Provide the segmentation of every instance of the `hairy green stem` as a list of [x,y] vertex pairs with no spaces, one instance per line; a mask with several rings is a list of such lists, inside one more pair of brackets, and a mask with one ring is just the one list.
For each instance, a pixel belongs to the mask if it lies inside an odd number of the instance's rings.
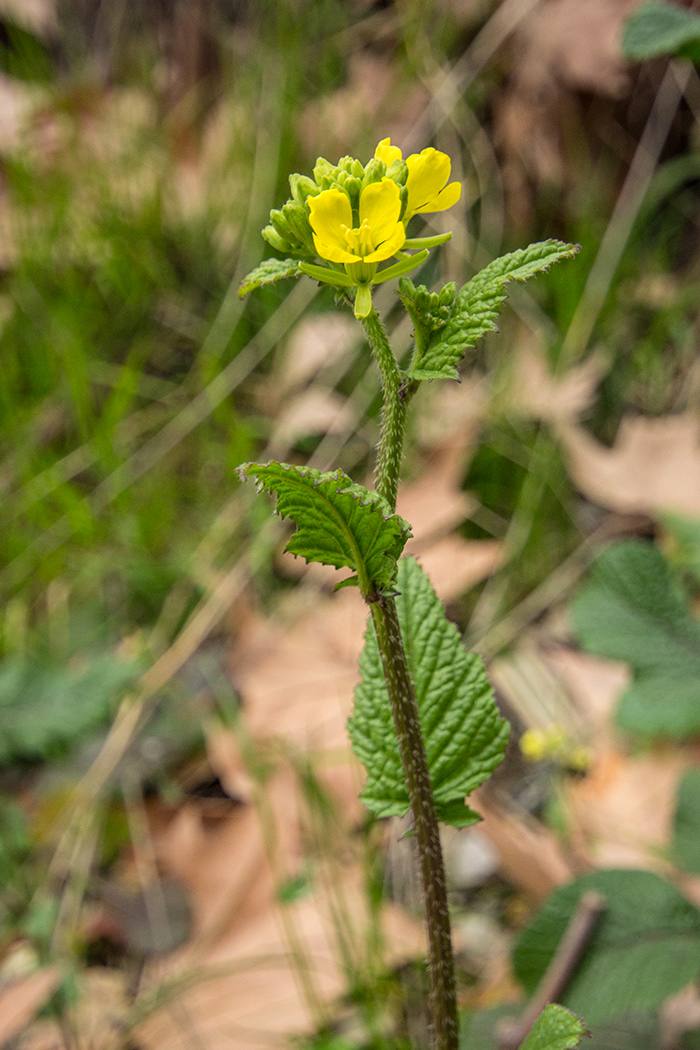
[[[433,793],[414,684],[409,668],[394,597],[382,596],[370,605],[401,755],[404,775],[413,815],[428,933],[430,973],[430,1006],[432,1018],[434,1050],[458,1050],[458,1024],[454,967],[444,865]],[[408,404],[419,384],[408,379],[397,364],[380,318],[373,309],[362,322],[380,368],[384,398],[380,446],[376,475],[376,489],[395,510]]]
[[386,597],[370,605],[397,734],[405,779],[413,814],[416,841],[418,850],[428,936],[430,969],[430,1005],[432,1018],[434,1050],[458,1050],[458,1025],[454,968],[444,866],[433,794],[413,681],[409,670],[394,598]]
[[373,307],[371,311],[362,321],[366,334],[379,366],[384,397],[382,416],[380,445],[376,471],[376,489],[395,510],[405,427],[407,406],[410,397],[406,396],[406,387],[402,380],[402,375],[391,348],[383,324]]

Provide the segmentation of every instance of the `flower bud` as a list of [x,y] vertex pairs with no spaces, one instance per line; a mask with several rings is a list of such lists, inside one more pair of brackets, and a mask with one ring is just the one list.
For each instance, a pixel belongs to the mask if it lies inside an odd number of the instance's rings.
[[455,282],[450,282],[444,286],[439,294],[439,301],[441,306],[451,306],[455,300],[456,292],[456,286]]
[[298,204],[303,206],[309,196],[316,195],[319,191],[318,186],[307,176],[295,173],[289,176],[289,180],[291,193],[293,198]]
[[386,166],[383,161],[372,158],[365,167],[361,185],[362,189],[374,182],[380,182],[382,178],[386,175]]
[[289,200],[282,208],[282,214],[284,219],[291,234],[295,241],[304,246],[312,252],[314,252],[313,236],[306,208],[297,203]]
[[262,230],[262,235],[268,244],[276,250],[285,254],[289,254],[293,252],[293,247],[286,239],[280,236],[273,226],[269,225]]
[[313,170],[314,178],[317,184],[323,188],[328,188],[330,181],[326,187],[322,187],[322,180],[327,179],[333,180],[337,174],[338,169],[323,157],[319,157]]
[[293,236],[290,228],[281,210],[277,209],[273,209],[270,213],[270,222],[279,235],[284,239],[291,243]]
[[408,175],[408,168],[405,161],[401,159],[395,159],[389,166],[386,171],[387,177],[391,178],[401,187],[405,186]]

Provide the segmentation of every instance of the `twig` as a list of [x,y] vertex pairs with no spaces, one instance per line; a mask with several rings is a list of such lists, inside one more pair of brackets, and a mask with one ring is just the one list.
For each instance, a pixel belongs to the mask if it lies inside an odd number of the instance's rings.
[[533,997],[520,1018],[499,1027],[497,1036],[499,1050],[517,1050],[528,1034],[533,1025],[545,1007],[559,998],[573,975],[589,943],[591,937],[607,906],[606,897],[595,891],[586,891],[582,895],[554,955],[537,988]]

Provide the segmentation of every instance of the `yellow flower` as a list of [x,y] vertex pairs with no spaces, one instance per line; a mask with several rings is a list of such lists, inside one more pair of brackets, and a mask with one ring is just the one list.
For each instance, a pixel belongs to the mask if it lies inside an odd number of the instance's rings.
[[370,184],[362,191],[359,202],[359,227],[353,227],[352,209],[348,195],[335,187],[308,198],[314,244],[319,257],[335,263],[352,264],[360,263],[375,264],[392,256],[401,248],[405,239],[405,227],[399,219],[401,204],[399,188],[393,180],[385,177],[379,182]]
[[[450,208],[461,198],[461,184],[457,181],[447,184],[451,170],[451,162],[448,155],[431,147],[425,149],[419,154],[411,154],[406,160],[408,171],[406,186],[408,195],[406,209],[403,219],[405,224],[414,214],[441,211]],[[401,149],[391,145],[389,137],[380,142],[375,151],[375,158],[383,161],[388,165],[397,159],[402,159]]]

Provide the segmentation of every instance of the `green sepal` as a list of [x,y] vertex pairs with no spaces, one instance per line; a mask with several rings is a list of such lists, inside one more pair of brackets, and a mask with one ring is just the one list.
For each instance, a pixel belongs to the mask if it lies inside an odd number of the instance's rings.
[[348,275],[342,272],[304,262],[300,262],[299,267],[300,271],[316,280],[333,285],[337,287],[350,288],[354,286],[354,283]]
[[387,502],[378,494],[352,482],[341,470],[324,473],[309,467],[295,466],[272,461],[266,464],[247,463],[238,468],[241,478],[254,477],[260,489],[277,494],[277,512],[283,517],[292,519],[297,528],[284,549],[296,556],[340,568],[348,568],[356,572],[363,596],[368,597],[385,588],[391,588],[395,580],[398,559],[411,533],[408,523],[392,511]]
[[[464,803],[464,798],[486,780],[503,758],[509,731],[508,723],[500,716],[479,655],[466,653],[456,626],[446,619],[443,605],[416,560],[406,556],[400,560],[396,585],[398,616],[414,683],[438,819],[462,827],[475,822],[476,816]],[[368,773],[361,800],[378,818],[406,814],[410,806],[392,714],[374,627],[370,620],[360,661],[361,680],[355,691],[354,711],[347,725],[354,750]]]
[[378,284],[390,279],[403,276],[422,264],[429,254],[427,248],[417,254],[406,258],[395,264],[383,270],[378,271],[373,279],[373,284]]
[[488,332],[496,330],[495,319],[506,296],[505,287],[512,280],[524,281],[534,275],[547,270],[553,263],[574,256],[579,250],[579,246],[552,240],[532,244],[495,260],[464,285],[457,295],[447,324],[439,334],[434,334],[427,346],[409,368],[408,375],[416,380],[443,379],[458,379],[456,365],[466,349],[474,346],[479,338]]
[[423,237],[407,238],[404,242],[403,249],[419,249],[437,247],[449,241],[453,236],[452,231],[443,234]]
[[367,317],[371,313],[372,307],[372,295],[370,286],[365,284],[357,286],[354,305],[354,314],[357,319],[361,320]]
[[282,279],[300,276],[299,260],[293,258],[282,260],[272,258],[264,261],[246,276],[239,287],[238,294],[241,299],[252,291],[262,286],[274,283]]

